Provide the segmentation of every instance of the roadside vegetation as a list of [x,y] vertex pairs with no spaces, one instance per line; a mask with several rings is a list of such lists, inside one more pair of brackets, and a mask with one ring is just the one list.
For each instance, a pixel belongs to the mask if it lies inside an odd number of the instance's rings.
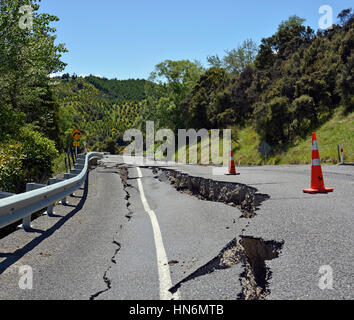
[[[319,154],[325,163],[338,163],[337,145],[344,145],[346,162],[353,162],[353,144],[354,128],[352,118],[354,107],[354,83],[353,79],[354,61],[354,15],[351,9],[345,9],[338,16],[338,23],[331,29],[317,32],[304,25],[305,20],[295,15],[279,24],[277,32],[268,38],[262,39],[260,46],[256,46],[252,40],[245,40],[237,49],[226,51],[224,57],[208,56],[210,67],[206,69],[199,64],[188,61],[166,61],[156,66],[156,70],[151,75],[150,80],[159,85],[151,90],[143,104],[144,108],[141,118],[142,129],[145,120],[154,120],[156,129],[169,127],[177,134],[178,128],[211,129],[233,128],[233,145],[236,156],[244,164],[261,164],[308,163],[311,159],[311,133],[317,130],[319,142],[322,147]],[[265,158],[258,152],[261,142],[266,142],[271,148],[271,153]]]

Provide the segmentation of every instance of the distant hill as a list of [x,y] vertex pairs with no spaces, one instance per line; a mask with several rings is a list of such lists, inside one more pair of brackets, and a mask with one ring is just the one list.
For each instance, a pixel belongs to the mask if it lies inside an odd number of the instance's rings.
[[60,107],[61,131],[67,139],[65,145],[71,145],[71,139],[70,134],[73,128],[78,128],[84,135],[81,141],[86,141],[90,150],[104,150],[114,153],[119,152],[124,146],[122,142],[123,135],[126,130],[133,128],[141,110],[142,91],[144,88],[144,80],[129,80],[125,81],[113,80],[106,80],[96,77],[77,77],[66,74],[61,77],[57,77],[52,81],[55,85],[55,91]]
[[146,99],[145,90],[145,86],[146,80],[140,79],[136,79],[122,80],[102,78],[94,76],[89,76],[84,78],[88,82],[95,86],[96,88],[105,93],[112,99],[120,101],[140,101]]

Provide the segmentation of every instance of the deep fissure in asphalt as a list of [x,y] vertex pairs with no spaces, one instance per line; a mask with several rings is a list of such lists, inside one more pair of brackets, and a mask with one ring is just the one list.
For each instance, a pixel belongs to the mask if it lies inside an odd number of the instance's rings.
[[211,273],[217,270],[221,270],[230,268],[242,262],[244,270],[240,275],[239,279],[243,290],[237,295],[237,299],[244,300],[264,300],[270,292],[268,285],[271,277],[271,271],[266,265],[265,260],[277,259],[285,242],[265,241],[260,238],[256,238],[248,236],[241,236],[239,241],[235,238],[224,247],[217,256],[191,274],[179,282],[170,289],[170,293],[175,293],[183,284],[198,277]]
[[239,299],[244,300],[264,300],[270,292],[269,283],[272,273],[270,269],[266,265],[265,261],[278,258],[282,248],[283,248],[284,242],[277,242],[273,240],[265,241],[260,238],[256,238],[248,236],[242,236],[235,249],[236,251],[236,256],[241,256],[244,268],[244,272],[240,276],[240,280],[242,287],[242,291],[238,296]]
[[256,215],[256,211],[262,202],[270,198],[269,195],[257,193],[257,189],[243,184],[231,182],[217,181],[205,178],[192,176],[171,169],[161,168],[152,168],[155,178],[162,182],[168,182],[178,191],[192,195],[202,200],[221,202],[227,205],[239,208],[242,213],[242,217],[247,218],[252,218]]

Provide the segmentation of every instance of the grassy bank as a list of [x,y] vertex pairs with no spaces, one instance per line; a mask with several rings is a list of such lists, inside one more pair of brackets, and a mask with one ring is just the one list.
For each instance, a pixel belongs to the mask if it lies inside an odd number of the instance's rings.
[[[287,146],[284,150],[272,153],[265,159],[258,151],[261,139],[253,127],[248,127],[237,130],[237,134],[236,141],[233,140],[234,159],[237,164],[240,159],[242,165],[283,164],[307,164],[311,163],[311,142],[312,136],[310,132],[305,139],[298,139],[291,145]],[[323,164],[338,164],[338,158],[337,145],[343,145],[344,151],[344,162],[354,162],[354,112],[346,116],[340,108],[338,110],[329,121],[316,130],[317,139],[321,160]],[[200,158],[200,150],[198,149],[198,161]],[[178,157],[178,150],[175,157]],[[187,158],[189,153],[187,148]],[[222,145],[222,140],[219,144]]]

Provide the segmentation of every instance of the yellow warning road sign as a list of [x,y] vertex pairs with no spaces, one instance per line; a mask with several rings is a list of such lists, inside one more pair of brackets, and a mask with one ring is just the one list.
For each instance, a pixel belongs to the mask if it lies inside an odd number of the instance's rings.
[[80,142],[79,141],[75,141],[74,143],[73,141],[73,146],[75,147],[79,147],[80,146]]
[[78,141],[82,136],[82,133],[77,129],[76,129],[71,133],[71,137],[72,136],[74,140]]

